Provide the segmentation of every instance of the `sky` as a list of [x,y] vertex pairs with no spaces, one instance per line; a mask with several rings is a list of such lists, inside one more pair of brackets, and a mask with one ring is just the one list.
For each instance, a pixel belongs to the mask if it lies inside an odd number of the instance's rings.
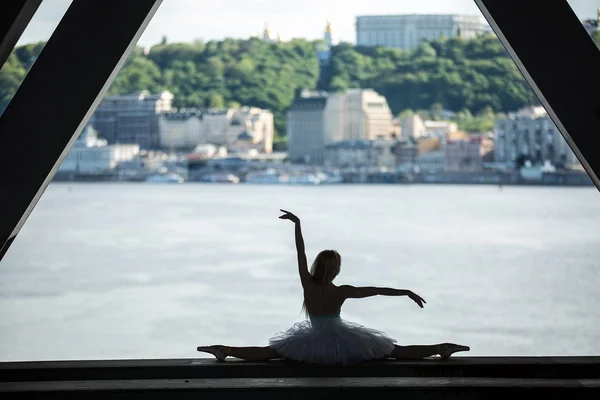
[[[313,39],[321,38],[327,21],[331,21],[335,41],[355,42],[355,17],[359,15],[429,13],[482,15],[473,0],[260,0],[163,0],[162,4],[137,44],[147,47],[160,42],[162,37],[166,35],[168,42],[191,42],[198,39],[206,41],[228,37],[247,38],[253,35],[261,35],[266,22],[273,35],[280,34],[283,40],[298,37]],[[22,44],[48,40],[60,20],[70,4],[72,0],[44,0],[18,43]],[[600,6],[600,0],[567,0],[580,19],[589,18],[596,18],[596,11]]]

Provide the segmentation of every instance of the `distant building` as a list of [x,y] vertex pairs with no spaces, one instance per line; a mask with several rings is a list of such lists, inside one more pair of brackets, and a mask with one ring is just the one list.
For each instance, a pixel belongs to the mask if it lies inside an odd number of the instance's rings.
[[496,119],[494,127],[494,153],[495,161],[510,165],[519,167],[528,161],[534,165],[542,165],[547,161],[553,165],[567,167],[577,163],[576,157],[542,106],[525,108],[515,113],[509,113],[506,119]]
[[249,148],[255,149],[270,153],[272,150],[274,134],[274,119],[273,115],[270,111],[254,107],[243,107],[238,109],[229,109],[221,111],[207,112],[203,113],[203,126],[206,130],[208,143],[212,143],[229,147],[228,148],[246,145]]
[[288,145],[289,156],[291,161],[315,164],[323,163],[323,151],[326,144],[343,141],[371,141],[377,139],[389,138],[393,130],[392,115],[385,98],[371,89],[350,89],[340,93],[331,93],[303,91],[290,108],[287,115]]
[[416,158],[416,164],[420,171],[426,173],[431,173],[443,171],[445,168],[445,154],[444,150],[436,150],[434,151],[426,152],[418,154]]
[[422,137],[417,140],[418,152],[422,153],[439,150],[441,148],[442,142],[439,137]]
[[345,140],[371,140],[389,138],[393,131],[393,117],[386,98],[371,89],[349,89],[343,92],[329,94],[325,111],[326,143]]
[[190,153],[186,155],[186,159],[194,161],[201,160],[205,161],[212,158],[218,157],[220,158],[227,157],[228,153],[226,148],[217,146],[210,144],[202,144],[204,145],[199,145]]
[[401,117],[400,124],[401,135],[406,138],[411,137],[417,139],[428,137],[446,138],[453,133],[458,132],[458,128],[457,123],[450,121],[442,120],[438,121],[432,120],[423,120],[423,118],[417,114]]
[[403,137],[407,138],[411,137],[417,139],[421,137],[426,135],[426,130],[423,119],[417,114],[406,116],[400,119],[400,133]]
[[323,44],[317,48],[317,56],[319,60],[321,68],[328,65],[331,57],[331,48],[333,45],[333,32],[331,24],[328,20],[324,31],[323,40]]
[[400,120],[396,117],[392,119],[391,136],[392,137],[399,137],[401,134],[401,129]]
[[[333,33],[332,26],[330,21],[327,21],[326,27],[324,33],[324,38],[325,44],[329,49],[332,47],[333,43]],[[599,12],[599,19],[600,17],[600,10]]]
[[157,94],[150,94],[147,90],[138,93],[105,97],[94,112],[94,126],[100,137],[105,138],[109,144],[137,144],[143,149],[157,149],[159,145],[159,115],[172,109],[173,95],[167,91]]
[[371,167],[375,164],[374,157],[375,153],[373,149],[374,143],[370,141],[341,141],[338,142],[327,144],[325,150],[325,166],[336,168],[364,168]]
[[485,35],[491,35],[496,36],[495,32],[493,30],[490,25],[484,23],[483,30],[482,34],[483,33]]
[[493,133],[489,132],[491,133],[476,135],[471,135],[471,139],[476,139],[480,141],[480,154],[484,163],[489,163],[495,161],[494,154],[494,150],[495,144],[494,140]]
[[439,121],[428,120],[424,121],[425,131],[425,135],[429,137],[447,138],[450,134],[458,131],[457,123],[449,121]]
[[272,150],[274,134],[274,120],[273,115],[270,111],[252,107],[243,107],[238,109],[212,110],[205,111],[191,110],[182,110],[162,114],[159,119],[160,147],[165,149],[180,150],[189,150],[203,144],[211,144],[226,147],[235,151],[254,150],[270,153]]
[[407,139],[405,138],[401,138],[396,141],[393,151],[395,155],[395,162],[396,166],[407,167],[411,167],[415,165],[419,150],[418,146],[412,138]]
[[448,132],[447,137],[446,135],[446,140],[451,141],[468,140],[466,139],[480,137],[476,135],[470,135],[466,132],[457,130],[452,132]]
[[106,140],[98,139],[97,134],[91,126],[87,125],[66,156],[58,170],[61,173],[71,173],[83,175],[100,175],[105,174],[115,169],[120,163],[133,160],[140,152],[140,146],[133,144],[120,144],[108,145]]
[[396,158],[394,152],[395,140],[349,140],[337,142],[327,144],[325,148],[325,155],[324,164],[328,167],[346,169],[375,168],[380,168],[393,169],[396,165]]
[[326,87],[329,83],[327,79],[329,75],[328,71],[331,59],[331,48],[333,45],[333,32],[331,24],[328,20],[323,35],[323,42],[318,44],[316,47],[317,57],[319,61],[319,79],[317,83],[317,88],[321,89]]
[[202,113],[195,109],[184,109],[177,111],[164,113],[159,116],[159,142],[161,148],[171,150],[187,150],[208,142],[206,130],[203,127]]
[[480,172],[483,168],[483,162],[481,154],[481,140],[459,140],[457,141],[448,141],[444,147],[444,170],[448,172]]
[[273,43],[280,42],[281,40],[280,36],[278,33],[274,38],[273,35],[272,35],[267,23],[265,23],[262,37],[263,41],[267,42],[268,43]]
[[324,160],[325,134],[325,109],[327,105],[327,93],[304,91],[298,98],[296,98],[288,110],[286,121],[288,144],[288,153],[290,161],[294,163],[307,163],[322,164]]
[[434,40],[442,36],[449,37],[457,36],[467,40],[489,31],[478,15],[437,15],[413,14],[411,15],[396,15],[360,16],[356,18],[356,42],[358,46],[382,46],[408,50],[415,48],[424,40]]

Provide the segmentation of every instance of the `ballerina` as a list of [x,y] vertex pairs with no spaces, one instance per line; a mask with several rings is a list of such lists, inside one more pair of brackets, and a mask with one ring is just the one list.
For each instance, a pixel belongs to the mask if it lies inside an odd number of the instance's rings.
[[280,210],[283,214],[278,218],[294,222],[299,274],[304,293],[303,307],[308,319],[295,324],[286,331],[271,338],[268,346],[238,347],[221,345],[203,346],[197,347],[198,351],[212,354],[220,361],[224,361],[229,356],[249,361],[265,361],[275,359],[285,359],[308,363],[330,365],[350,365],[370,360],[380,360],[390,358],[400,360],[416,360],[439,355],[442,359],[446,359],[456,352],[469,351],[470,347],[449,343],[443,343],[431,345],[397,345],[395,340],[383,332],[344,320],[340,316],[341,307],[347,299],[365,298],[378,295],[391,296],[407,296],[423,309],[425,301],[422,297],[409,290],[380,287],[356,287],[349,285],[336,285],[332,282],[340,272],[341,262],[341,255],[336,250],[323,250],[317,255],[309,272],[301,228],[300,219],[290,211]]

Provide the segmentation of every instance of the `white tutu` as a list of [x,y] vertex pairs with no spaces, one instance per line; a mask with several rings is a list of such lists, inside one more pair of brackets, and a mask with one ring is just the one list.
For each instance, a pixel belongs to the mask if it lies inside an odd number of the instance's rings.
[[269,340],[269,346],[275,349],[283,358],[301,362],[332,365],[337,364],[346,365],[359,363],[363,361],[383,359],[389,357],[395,346],[396,340],[379,331],[351,322],[343,320],[339,314],[328,316],[311,316],[310,321],[306,320],[295,324],[285,332],[280,333]]

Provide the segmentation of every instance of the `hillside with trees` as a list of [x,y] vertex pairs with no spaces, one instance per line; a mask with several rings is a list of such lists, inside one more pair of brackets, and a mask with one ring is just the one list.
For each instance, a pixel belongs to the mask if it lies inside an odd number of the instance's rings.
[[403,51],[387,48],[370,48],[341,45],[334,48],[328,84],[329,89],[335,91],[353,87],[372,88],[386,97],[394,114],[406,109],[428,109],[434,104],[441,104],[444,109],[457,112],[467,110],[474,114],[489,107],[495,111],[512,111],[537,100],[514,63],[498,40],[492,36],[481,36],[467,41],[455,38],[424,42],[412,51]]
[[[285,135],[285,113],[300,89],[304,88],[337,91],[349,88],[372,88],[386,97],[394,115],[409,110],[425,110],[440,109],[453,111],[466,128],[470,123],[473,129],[480,130],[489,125],[495,113],[511,111],[537,102],[533,93],[497,38],[491,35],[467,40],[456,38],[445,38],[423,43],[410,52],[382,47],[375,48],[359,47],[344,43],[332,47],[330,64],[320,69],[316,48],[320,42],[296,39],[287,42],[267,43],[257,38],[187,43],[168,43],[166,39],[145,52],[140,47],[134,50],[109,90],[109,94],[119,94],[147,89],[151,91],[168,90],[175,94],[175,107],[218,108],[241,105],[255,106],[271,110],[275,116],[278,135]],[[43,47],[43,42],[17,47],[0,73],[0,112],[5,108],[31,65]]]

